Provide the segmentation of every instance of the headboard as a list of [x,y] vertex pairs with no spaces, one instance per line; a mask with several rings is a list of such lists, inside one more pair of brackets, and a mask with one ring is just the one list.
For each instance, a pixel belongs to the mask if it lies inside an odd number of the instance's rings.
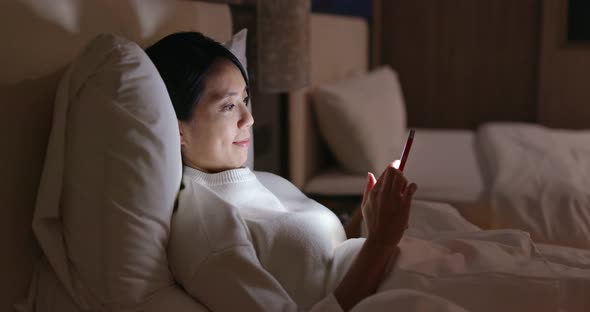
[[0,2],[1,21],[0,38],[2,45],[0,57],[0,102],[2,106],[0,116],[0,141],[2,145],[2,155],[0,159],[0,198],[3,209],[0,221],[2,252],[0,265],[3,269],[0,284],[0,311],[12,311],[12,306],[16,301],[24,299],[33,271],[41,253],[35,241],[31,227],[33,209],[51,127],[53,103],[58,82],[66,66],[78,53],[86,42],[97,34],[107,32],[122,35],[145,46],[167,34],[175,31],[198,30],[220,41],[231,39],[232,31],[231,15],[228,5],[176,0],[104,0],[98,1],[76,0],[12,0]]
[[289,126],[290,178],[293,183],[300,188],[304,188],[305,184],[309,179],[324,163],[329,154],[321,140],[312,108],[311,99],[308,95],[308,91],[323,83],[340,80],[367,72],[369,59],[369,29],[366,21],[362,18],[319,14],[312,14],[311,21],[311,34],[310,85],[306,88],[289,93]]

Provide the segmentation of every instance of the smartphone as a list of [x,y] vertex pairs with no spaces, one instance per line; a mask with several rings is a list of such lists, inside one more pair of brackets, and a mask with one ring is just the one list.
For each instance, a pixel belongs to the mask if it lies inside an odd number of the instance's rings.
[[401,172],[403,172],[410,150],[413,141],[415,130],[410,128],[409,132],[408,137],[403,150],[402,154],[400,158],[400,162],[398,168]]

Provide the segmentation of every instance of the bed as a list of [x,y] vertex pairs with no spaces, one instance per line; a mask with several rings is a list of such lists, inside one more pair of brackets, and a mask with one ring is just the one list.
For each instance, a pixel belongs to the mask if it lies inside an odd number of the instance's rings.
[[[2,119],[4,145],[2,187],[5,195],[5,215],[2,219],[3,241],[6,250],[1,263],[6,270],[2,280],[0,308],[7,311],[13,310],[13,303],[20,302],[19,311],[81,311],[79,298],[71,295],[88,289],[76,279],[68,280],[50,255],[43,257],[37,240],[43,245],[47,243],[45,236],[32,234],[31,227],[35,205],[39,206],[42,190],[53,186],[40,177],[48,170],[46,156],[50,154],[56,127],[63,113],[56,109],[62,107],[64,81],[80,71],[85,72],[85,67],[76,66],[64,74],[65,66],[72,61],[86,43],[98,33],[107,32],[118,34],[145,46],[167,33],[179,30],[199,30],[220,41],[228,41],[232,36],[230,9],[225,5],[185,1],[103,1],[99,3],[71,0],[55,2],[51,5],[41,1],[20,1],[0,4],[0,9],[10,17],[5,22],[3,38],[8,42],[4,57],[0,94],[5,104]],[[493,277],[482,272],[472,274],[479,264],[504,265],[502,261],[493,262],[498,255],[517,255],[535,262],[513,286],[534,284],[544,291],[551,291],[547,296],[553,305],[543,307],[550,311],[557,307],[582,311],[589,306],[585,295],[588,289],[590,255],[583,250],[541,246],[542,253],[536,250],[525,233],[511,230],[483,232],[476,226],[468,222],[449,205],[436,195],[452,193],[457,203],[478,200],[482,187],[468,183],[455,185],[458,192],[433,188],[431,200],[418,202],[410,224],[407,255],[402,258],[399,273],[383,284],[381,288],[398,288],[392,292],[385,291],[358,306],[359,311],[389,310],[392,306],[408,310],[429,307],[445,311],[465,311],[450,301],[468,299],[464,306],[480,306],[488,294],[479,292],[469,297],[469,282],[485,284]],[[146,311],[207,311],[205,307],[178,287],[169,275],[165,275],[163,288],[148,293],[143,287],[131,287],[130,291],[144,304],[140,309]],[[366,43],[367,27],[361,20],[314,14],[312,18],[312,41],[317,42],[341,33],[343,38],[361,37]],[[366,71],[366,53],[357,47],[359,41],[347,42],[343,46],[331,45],[332,49],[348,50],[358,58],[345,59],[331,58],[332,64],[342,64],[334,76],[328,71],[323,79],[335,79],[356,72]],[[456,258],[462,255],[480,255],[484,257],[463,262],[452,269],[469,273],[461,287],[452,287],[455,275],[440,276],[440,256],[449,258],[448,264],[458,264]],[[303,184],[320,166],[315,154],[309,154],[302,164]],[[108,302],[101,306],[90,305],[89,310],[136,310],[137,306]],[[165,225],[158,233],[147,231],[147,246],[160,244],[165,250]],[[450,133],[456,140],[458,148],[471,148],[474,138],[471,134]],[[278,177],[269,174],[256,173],[271,191]],[[157,184],[166,188],[169,199],[177,191],[177,186],[167,180],[168,176]],[[412,244],[419,239],[443,242],[447,248],[437,248],[433,254],[428,243]],[[46,225],[46,229],[59,231],[69,221],[57,219]],[[148,264],[156,263],[159,269],[166,271],[165,259],[141,257]],[[66,205],[73,198],[50,192],[53,202]],[[136,273],[147,280],[153,277],[129,264],[123,273]],[[120,46],[141,49],[136,45],[126,45],[108,36],[98,38],[97,45],[114,40]],[[92,255],[98,247],[80,240],[77,246]],[[107,228],[106,233],[116,241],[128,238],[113,228]],[[94,142],[86,142],[80,153],[93,157]],[[297,201],[309,200],[298,190],[286,195]],[[544,303],[513,298],[514,302],[530,307]],[[155,127],[147,130],[156,136],[177,129],[168,126],[164,132]],[[98,280],[120,278],[116,271],[104,276],[98,274]],[[156,201],[165,196],[158,192],[154,194],[139,194]],[[129,294],[110,288],[109,295],[118,298]],[[522,263],[509,261],[507,271],[516,271]],[[142,256],[149,251],[139,248],[131,256]],[[460,191],[466,185],[471,186],[469,197]],[[96,215],[83,212],[79,216],[89,220]],[[176,125],[176,120],[168,110],[169,124]],[[303,90],[291,95],[292,99],[306,95]],[[116,216],[138,219],[134,213]],[[116,139],[122,137],[115,131],[107,134]],[[302,156],[300,150],[294,149],[293,158]],[[127,257],[115,255],[115,260],[128,261]],[[92,116],[85,121],[94,122],[102,117]],[[432,145],[416,146],[416,150],[428,149]],[[453,155],[441,156],[441,160],[454,159]],[[147,230],[141,227],[132,229],[134,233]],[[102,294],[85,293],[90,299]],[[291,109],[307,109],[303,106],[291,105]],[[432,131],[432,140],[437,141],[437,131]],[[434,257],[419,263],[426,254]],[[18,36],[11,33],[15,29],[22,29]],[[169,172],[179,174],[178,165]],[[94,48],[86,48],[82,54],[92,52]],[[129,285],[133,286],[139,279],[131,279]],[[468,160],[475,166],[476,156]],[[141,142],[126,141],[141,147]],[[57,235],[57,244],[64,244]],[[327,178],[341,173],[329,173]],[[293,174],[294,181],[302,177]],[[492,242],[484,246],[479,241]],[[164,236],[154,240],[157,233]],[[295,135],[293,143],[301,139]],[[173,148],[169,153],[180,153]],[[113,129],[119,124],[113,120]],[[135,135],[137,128],[129,129]],[[497,303],[509,304],[511,300]],[[488,304],[488,309],[498,308]],[[70,169],[76,164],[68,163]]]

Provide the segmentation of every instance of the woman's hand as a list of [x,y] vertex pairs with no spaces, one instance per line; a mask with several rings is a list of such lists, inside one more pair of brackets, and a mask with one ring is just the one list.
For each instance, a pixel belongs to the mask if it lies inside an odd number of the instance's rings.
[[360,228],[363,226],[363,222],[362,208],[368,200],[369,195],[375,184],[376,180],[373,174],[369,172],[367,175],[367,180],[361,205],[355,210],[351,219],[345,227],[345,231],[348,239],[361,237],[363,230]]
[[363,196],[362,202],[361,204],[361,208],[365,205],[369,197],[369,195],[374,187],[376,183],[376,179],[372,172],[368,172],[367,177],[367,181]]
[[390,163],[376,183],[373,175],[369,173],[362,206],[361,206],[364,219],[368,232],[368,236],[356,259],[334,292],[336,298],[343,310],[347,311],[363,299],[375,293],[379,285],[387,273],[390,261],[396,257],[399,251],[397,246],[407,226],[411,201],[413,195],[417,189],[416,184],[409,184],[401,172],[393,167]]
[[385,247],[395,247],[401,239],[407,227],[412,197],[417,189],[416,184],[412,183],[408,185],[408,181],[400,171],[393,167],[393,164],[389,164],[377,181],[375,185],[369,193],[362,206],[364,221],[367,227],[368,235],[367,240]]

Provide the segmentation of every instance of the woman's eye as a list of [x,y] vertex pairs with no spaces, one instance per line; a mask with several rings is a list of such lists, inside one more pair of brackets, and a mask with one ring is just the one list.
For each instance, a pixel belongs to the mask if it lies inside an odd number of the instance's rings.
[[244,98],[243,101],[247,106],[249,103],[249,98],[250,100],[249,96],[248,96]]
[[234,104],[227,104],[223,107],[223,111],[229,111],[233,110],[236,105]]

